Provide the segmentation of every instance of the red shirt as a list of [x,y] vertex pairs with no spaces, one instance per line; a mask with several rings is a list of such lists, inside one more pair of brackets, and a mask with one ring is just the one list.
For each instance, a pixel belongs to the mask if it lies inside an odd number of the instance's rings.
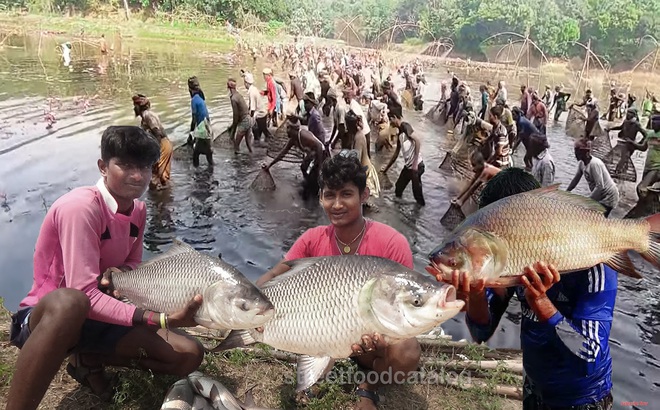
[[[366,230],[357,250],[356,254],[381,257],[395,261],[410,269],[414,269],[412,252],[406,238],[392,227],[379,222],[368,220]],[[297,240],[285,256],[284,260],[292,260],[309,257],[336,256],[343,255],[340,251],[334,235],[335,229],[333,225],[327,225],[309,229],[302,235]]]
[[276,97],[277,89],[275,85],[275,81],[273,79],[271,75],[266,81],[267,89],[265,92],[262,92],[262,95],[266,95],[268,99],[268,112],[274,112],[276,108]]

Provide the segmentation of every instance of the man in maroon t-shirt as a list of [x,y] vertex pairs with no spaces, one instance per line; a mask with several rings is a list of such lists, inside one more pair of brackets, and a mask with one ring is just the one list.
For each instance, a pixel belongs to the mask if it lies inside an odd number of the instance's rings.
[[[359,254],[387,258],[414,270],[412,253],[407,239],[394,229],[384,224],[364,218],[362,205],[369,199],[369,190],[366,186],[366,171],[355,154],[349,151],[348,156],[341,153],[325,161],[322,166],[320,182],[321,194],[320,201],[331,223],[330,225],[312,228],[306,231],[294,244],[281,262],[261,277],[256,283],[258,287],[289,269],[283,262],[300,258]],[[409,372],[417,370],[421,353],[420,346],[415,337],[390,346],[375,335],[363,335],[361,344],[356,343],[352,346],[357,364],[367,371],[384,372],[402,372],[407,376],[402,380],[407,380]],[[356,408],[363,409],[375,409],[378,402],[377,384],[361,383],[355,393],[361,397]],[[385,376],[378,379],[385,382]]]

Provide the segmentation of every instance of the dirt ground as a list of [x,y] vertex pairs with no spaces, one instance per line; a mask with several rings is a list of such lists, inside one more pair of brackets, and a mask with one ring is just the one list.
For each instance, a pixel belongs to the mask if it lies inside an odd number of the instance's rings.
[[[240,399],[251,387],[257,405],[265,407],[292,409],[303,407],[295,402],[294,385],[289,382],[295,378],[294,364],[268,356],[268,352],[257,355],[236,350],[217,354],[208,354],[200,370],[220,381]],[[156,375],[141,370],[108,369],[119,374],[119,384],[112,403],[103,403],[89,390],[70,378],[62,366],[52,382],[39,408],[76,410],[97,409],[160,409],[166,391],[170,385],[176,381],[176,377]],[[521,408],[520,401],[507,399],[494,394],[488,387],[465,390],[432,383],[393,385],[381,390],[381,404],[379,408],[383,410],[405,409],[462,410],[516,410]],[[19,350],[9,344],[9,313],[0,304],[0,407],[4,407]],[[318,396],[303,408],[314,409],[350,409],[356,397],[349,393],[353,386],[326,382],[321,384]],[[206,340],[206,345],[218,342]]]

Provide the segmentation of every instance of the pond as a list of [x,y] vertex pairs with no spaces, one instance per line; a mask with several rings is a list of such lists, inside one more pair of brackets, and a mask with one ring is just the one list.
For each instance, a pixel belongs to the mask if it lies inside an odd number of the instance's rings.
[[[75,43],[71,64],[65,67],[55,47],[66,39],[16,36],[0,52],[0,244],[0,295],[12,311],[31,287],[34,244],[48,206],[71,188],[95,183],[99,176],[96,166],[101,133],[108,125],[137,124],[132,108],[131,96],[138,92],[148,95],[175,146],[185,141],[191,117],[186,78],[197,74],[205,92],[214,130],[224,130],[231,121],[231,109],[225,84],[228,77],[238,77],[242,67],[259,73],[262,64],[243,66],[235,59],[196,44],[168,42],[125,42],[106,57],[95,48]],[[186,159],[172,162],[172,190],[144,194],[148,209],[145,260],[166,248],[175,236],[210,254],[221,256],[253,280],[277,263],[299,235],[308,228],[328,223],[317,200],[303,201],[299,193],[300,175],[298,164],[280,163],[271,170],[278,186],[276,192],[256,193],[248,188],[266,157],[265,149],[259,148],[251,155],[226,149],[215,149],[215,167],[207,168],[204,159],[197,170]],[[611,341],[614,364],[614,394],[617,408],[621,401],[648,401],[652,407],[660,389],[660,278],[645,266],[645,278],[640,284],[621,276]],[[402,200],[395,200],[392,185],[398,175],[402,160],[381,181],[385,188],[377,204],[381,210],[368,216],[390,225],[407,236],[414,253],[416,268],[423,273],[427,254],[449,233],[439,222],[461,184],[438,166],[455,141],[419,113],[405,112],[404,116],[423,138],[423,152],[427,171],[422,178],[427,206],[417,207],[409,187]],[[578,166],[572,152],[572,140],[565,134],[563,121],[548,127],[551,150],[557,166],[557,180],[565,188]],[[519,347],[520,310],[514,301],[489,345],[496,347]],[[612,215],[621,218],[634,203],[634,184],[621,183],[622,205]],[[454,339],[469,338],[462,314],[442,326]],[[439,90],[439,80],[448,78],[446,67],[429,73],[429,90]],[[484,71],[468,77],[476,91],[480,82],[490,79]],[[517,98],[517,81],[508,78],[511,99]],[[49,129],[44,118],[50,111],[57,121]],[[374,154],[377,168],[387,159]],[[576,192],[588,192],[583,180]],[[436,102],[431,97],[427,109]]]

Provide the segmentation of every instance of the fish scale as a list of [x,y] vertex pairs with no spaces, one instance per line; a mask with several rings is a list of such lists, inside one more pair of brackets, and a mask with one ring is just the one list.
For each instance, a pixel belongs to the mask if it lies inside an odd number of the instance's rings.
[[[504,249],[507,256],[506,263],[501,272],[494,272],[500,277],[521,275],[525,267],[536,261],[544,261],[554,265],[561,273],[582,269],[602,263],[611,263],[613,267],[623,269],[623,273],[638,277],[625,253],[628,249],[639,253],[652,263],[657,264],[660,250],[657,244],[658,216],[651,217],[646,220],[616,219],[605,219],[601,205],[588,198],[557,190],[557,185],[504,198],[472,214],[455,230],[447,241],[431,253],[430,258],[437,264],[426,269],[436,275],[436,268],[443,264],[442,254],[451,259],[456,246],[465,246],[474,266],[479,267],[480,263],[488,261],[489,252],[493,252],[494,260],[503,260]],[[469,239],[474,229],[495,236],[486,240],[497,249],[485,253],[481,245],[474,247],[480,239]],[[454,267],[444,267],[445,274]]]
[[[262,341],[268,344],[275,343],[282,349],[296,353],[320,356],[343,357],[350,353],[350,344],[359,340],[362,334],[352,329],[363,329],[367,325],[360,316],[357,297],[359,289],[372,277],[368,272],[378,268],[371,262],[363,269],[355,271],[342,260],[334,266],[314,265],[307,276],[298,275],[290,279],[288,286],[277,286],[261,290],[277,308],[275,316],[264,330]],[[296,347],[302,337],[318,348],[304,351]],[[312,326],[311,333],[307,330],[310,324],[326,324],[322,327]],[[346,301],[349,305],[339,306],[338,301]]]
[[170,314],[181,311],[185,308],[195,295],[203,295],[202,303],[195,315],[195,320],[198,324],[214,329],[253,329],[263,324],[273,316],[274,311],[271,303],[244,275],[232,266],[223,261],[204,254],[176,239],[173,246],[166,252],[139,265],[135,270],[113,273],[112,280],[114,286],[121,296],[141,308]]

